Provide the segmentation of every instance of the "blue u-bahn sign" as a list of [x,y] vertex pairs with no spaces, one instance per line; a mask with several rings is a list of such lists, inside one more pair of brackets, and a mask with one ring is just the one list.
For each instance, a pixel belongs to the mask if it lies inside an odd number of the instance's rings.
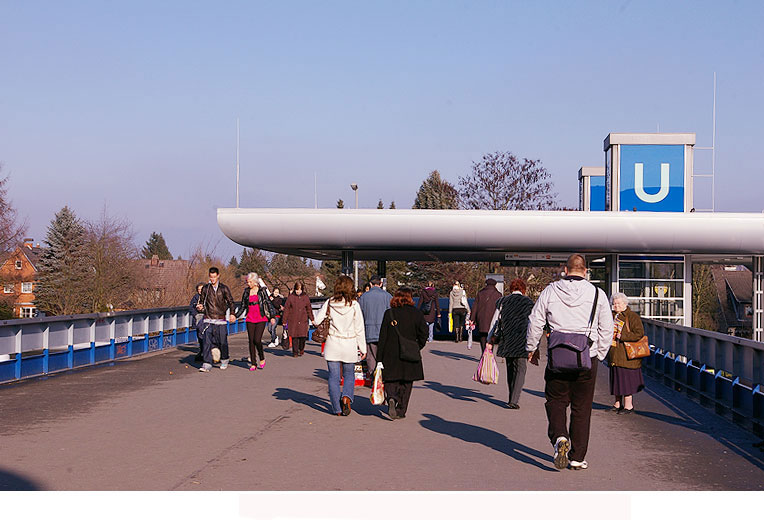
[[620,147],[619,206],[620,211],[632,211],[685,212],[685,145],[632,145],[622,144]]

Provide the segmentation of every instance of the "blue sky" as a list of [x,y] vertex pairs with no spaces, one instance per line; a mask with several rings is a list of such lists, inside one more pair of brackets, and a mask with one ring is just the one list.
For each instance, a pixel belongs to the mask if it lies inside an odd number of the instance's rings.
[[[604,164],[603,140],[609,132],[697,132],[698,146],[710,146],[713,73],[717,71],[717,211],[762,211],[763,168],[758,151],[764,139],[764,35],[764,1],[424,2],[281,2],[5,1],[0,4],[0,161],[11,175],[10,190],[15,206],[28,218],[30,235],[41,241],[53,214],[66,203],[84,218],[95,218],[106,203],[111,214],[130,217],[141,243],[155,230],[163,233],[173,253],[186,256],[196,243],[213,244],[227,257],[241,250],[217,230],[215,208],[234,206],[236,117],[241,121],[241,205],[245,207],[313,207],[313,173],[319,175],[318,206],[332,208],[339,197],[352,206],[351,182],[359,184],[360,207],[375,207],[379,199],[409,208],[420,183],[433,168],[455,184],[483,154],[500,150],[540,160],[551,173],[562,204],[577,206],[577,168]],[[710,169],[710,153],[697,151],[695,171]],[[710,187],[698,181],[695,204],[708,199]]]

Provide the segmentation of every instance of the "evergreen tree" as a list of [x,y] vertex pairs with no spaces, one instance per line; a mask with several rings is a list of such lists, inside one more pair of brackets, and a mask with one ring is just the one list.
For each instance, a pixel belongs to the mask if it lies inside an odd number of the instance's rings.
[[394,201],[392,201],[389,207],[389,209],[396,209],[396,206]]
[[266,256],[260,249],[250,249],[244,248],[240,258],[235,268],[235,275],[238,277],[246,276],[249,272],[254,272],[266,279],[268,260]]
[[382,199],[380,199],[378,203],[377,209],[384,209],[384,205]]
[[342,199],[338,199],[336,206],[339,209],[343,209],[344,207],[344,202]]
[[91,270],[86,243],[86,229],[72,211],[66,206],[55,215],[55,217],[48,228],[43,250],[38,266],[38,281],[35,291],[35,303],[38,308],[50,315],[61,315],[81,313],[88,310],[88,290],[91,277]]
[[172,260],[173,258],[161,233],[152,232],[149,239],[146,243],[145,247],[142,250],[142,256],[147,259],[151,259],[153,255],[157,255],[160,260]]
[[423,182],[418,191],[412,209],[458,209],[459,205],[459,199],[458,192],[452,184],[445,180],[441,179],[439,172],[435,169]]

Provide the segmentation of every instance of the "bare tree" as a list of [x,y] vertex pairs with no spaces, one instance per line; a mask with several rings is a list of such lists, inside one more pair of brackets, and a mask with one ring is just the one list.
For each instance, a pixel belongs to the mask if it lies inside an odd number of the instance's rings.
[[139,266],[135,261],[140,255],[134,243],[135,234],[129,221],[124,218],[116,218],[108,215],[105,205],[97,222],[86,222],[86,246],[92,271],[88,290],[91,312],[102,312],[126,306],[132,291],[137,288],[139,280]]
[[519,159],[513,154],[508,152],[496,152],[484,156],[480,162],[473,162],[471,175],[459,178],[459,191],[461,198],[461,203],[465,209],[520,210],[545,210],[558,209],[551,176],[539,160]]
[[[26,221],[20,221],[17,211],[12,204],[8,196],[7,185],[9,178],[8,174],[4,176],[0,175],[0,253],[9,251],[13,249],[18,245],[26,231],[27,226]],[[0,163],[0,172],[2,172],[2,166]]]

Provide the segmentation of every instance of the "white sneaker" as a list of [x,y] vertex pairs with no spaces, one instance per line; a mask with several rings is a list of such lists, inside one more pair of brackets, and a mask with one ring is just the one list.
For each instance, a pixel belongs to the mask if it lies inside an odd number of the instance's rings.
[[199,368],[199,372],[210,372],[211,367],[212,366],[206,363],[205,363]]
[[221,362],[220,369],[223,370],[224,370],[228,368],[229,360],[224,360]]
[[567,455],[570,449],[570,442],[567,438],[560,436],[556,441],[554,447],[554,464],[557,469],[564,469],[568,466],[569,462]]
[[268,348],[275,348],[276,346],[277,345],[273,342],[272,342],[268,344]]
[[213,362],[216,363],[220,362],[221,354],[220,349],[215,347],[211,349],[212,359],[213,357]]
[[580,462],[571,460],[569,462],[569,468],[573,470],[583,470],[588,469],[588,464],[585,460]]

